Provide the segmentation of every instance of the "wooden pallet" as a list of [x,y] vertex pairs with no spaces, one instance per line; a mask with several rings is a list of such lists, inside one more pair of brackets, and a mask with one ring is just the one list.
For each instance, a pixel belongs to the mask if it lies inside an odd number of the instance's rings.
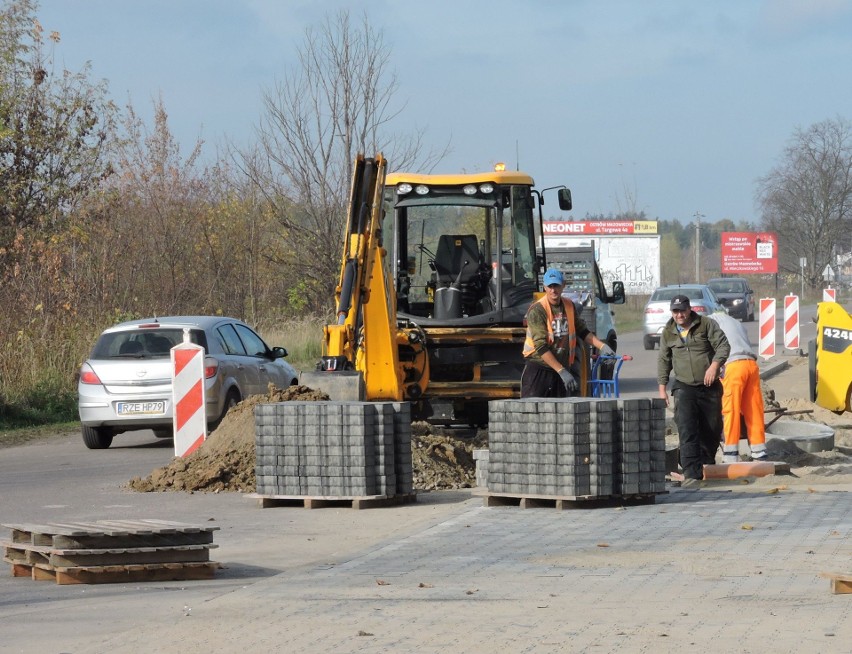
[[55,567],[41,564],[31,565],[12,563],[12,577],[29,577],[38,581],[54,581],[59,585],[80,584],[128,583],[159,581],[179,581],[212,579],[221,564],[210,561],[201,563],[174,563],[134,565]]
[[654,504],[656,496],[668,492],[602,496],[559,496],[528,494],[494,493],[486,491],[474,491],[473,495],[483,497],[485,507],[510,506],[517,506],[523,509],[548,507],[562,510],[567,509],[590,508],[603,508],[623,506],[633,506]]
[[258,499],[261,508],[287,506],[311,509],[333,507],[351,508],[357,510],[363,509],[402,505],[416,502],[416,493],[390,496],[314,496],[259,494],[255,493],[246,495],[254,499]]
[[829,579],[831,583],[831,592],[834,594],[852,594],[852,574],[821,573],[821,576]]
[[112,520],[108,521],[52,523],[45,525],[17,524],[3,526],[12,530],[11,540],[0,542],[4,549],[4,561],[11,564],[13,577],[28,576],[35,580],[53,580],[60,584],[81,584],[177,580],[210,579],[220,564],[209,561],[209,550],[217,546],[212,543],[212,532],[220,528],[216,526],[199,526],[160,520]]

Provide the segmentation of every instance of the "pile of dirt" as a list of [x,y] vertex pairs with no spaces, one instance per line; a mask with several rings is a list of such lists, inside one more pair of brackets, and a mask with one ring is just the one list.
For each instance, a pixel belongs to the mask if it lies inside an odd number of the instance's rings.
[[412,424],[412,459],[414,471],[414,490],[427,490],[471,488],[476,486],[473,450],[487,447],[487,430],[476,431],[438,428],[423,422],[417,422]]
[[[254,406],[258,404],[287,401],[328,401],[328,395],[304,386],[292,386],[283,390],[271,387],[266,395],[251,396],[228,411],[220,425],[196,451],[186,458],[177,457],[167,466],[156,469],[145,478],[135,477],[125,485],[129,489],[142,492],[167,491],[252,492],[256,490],[255,467],[255,437]],[[475,465],[472,449],[486,446],[488,432],[437,428],[425,423],[413,423],[412,428],[412,454],[414,473],[414,490],[429,490],[467,488],[475,487]]]

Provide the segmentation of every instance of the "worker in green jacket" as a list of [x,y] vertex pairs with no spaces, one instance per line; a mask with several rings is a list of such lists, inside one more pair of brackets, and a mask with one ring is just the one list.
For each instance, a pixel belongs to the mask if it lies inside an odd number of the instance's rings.
[[681,466],[685,479],[703,480],[703,465],[715,463],[715,456],[720,444],[722,429],[722,385],[719,379],[719,373],[730,352],[730,346],[724,333],[716,322],[692,311],[688,296],[680,294],[672,299],[670,305],[672,316],[661,333],[658,366],[659,396],[668,403],[667,386],[673,372],[672,395],[676,398],[675,419],[678,430]]

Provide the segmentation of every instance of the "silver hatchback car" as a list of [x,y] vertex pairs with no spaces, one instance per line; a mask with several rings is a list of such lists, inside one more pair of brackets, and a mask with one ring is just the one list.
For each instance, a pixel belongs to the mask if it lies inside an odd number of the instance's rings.
[[152,429],[157,437],[172,438],[172,411],[171,348],[183,341],[184,329],[188,328],[191,342],[204,347],[206,414],[209,427],[214,429],[229,408],[250,395],[267,393],[269,383],[281,388],[298,383],[298,372],[284,360],[288,352],[282,347],[269,348],[260,336],[243,322],[232,318],[205,316],[183,316],[145,319],[121,323],[104,331],[80,370],[78,384],[78,405],[84,444],[91,449],[108,448],[116,434],[135,430]]
[[685,295],[689,298],[692,309],[699,315],[708,315],[718,312],[728,313],[712,289],[706,285],[694,284],[684,284],[667,286],[656,289],[646,305],[644,313],[644,328],[643,345],[645,350],[652,350],[660,341],[660,335],[671,316],[670,307],[671,299],[677,295]]

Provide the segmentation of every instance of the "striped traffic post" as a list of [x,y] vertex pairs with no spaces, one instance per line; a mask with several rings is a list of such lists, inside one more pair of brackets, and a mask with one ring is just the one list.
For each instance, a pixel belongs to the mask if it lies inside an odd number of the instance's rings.
[[775,356],[776,323],[776,300],[773,298],[761,298],[759,302],[760,307],[759,316],[759,355],[766,360]]
[[829,287],[823,290],[823,302],[836,302],[836,289]]
[[799,323],[799,298],[795,295],[791,294],[784,297],[784,348],[794,350],[799,349],[800,330]]
[[173,398],[173,422],[175,455],[181,457],[187,456],[197,449],[206,439],[207,429],[205,405],[204,348],[189,341],[189,329],[184,329],[184,341],[171,349]]

